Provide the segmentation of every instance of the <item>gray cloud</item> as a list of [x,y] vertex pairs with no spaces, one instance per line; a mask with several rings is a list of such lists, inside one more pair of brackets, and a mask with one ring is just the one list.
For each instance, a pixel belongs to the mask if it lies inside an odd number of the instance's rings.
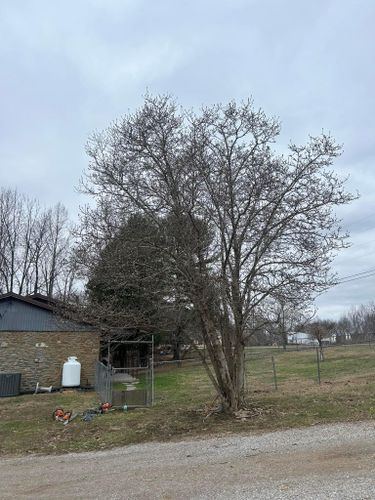
[[[186,107],[250,96],[270,114],[279,116],[284,124],[279,144],[305,141],[309,134],[318,134],[323,129],[332,133],[344,146],[344,153],[334,167],[341,175],[350,175],[348,183],[351,189],[360,191],[362,198],[339,212],[345,226],[352,234],[353,245],[337,257],[334,267],[340,276],[371,268],[375,243],[374,196],[375,183],[374,160],[375,108],[373,50],[374,41],[373,28],[375,5],[371,0],[354,1],[322,0],[311,2],[269,0],[160,2],[110,0],[53,2],[46,0],[15,2],[8,0],[0,4],[0,86],[1,104],[0,125],[0,184],[15,186],[49,204],[61,199],[75,215],[82,198],[73,190],[86,163],[84,144],[92,130],[105,128],[116,117],[139,105],[145,91],[174,93]],[[351,305],[372,300],[374,294],[372,277],[335,288],[318,299],[321,314],[336,316]]]

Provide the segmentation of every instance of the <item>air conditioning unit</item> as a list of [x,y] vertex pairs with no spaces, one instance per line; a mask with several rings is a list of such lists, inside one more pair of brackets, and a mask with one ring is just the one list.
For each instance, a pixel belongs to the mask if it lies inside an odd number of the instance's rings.
[[21,373],[6,373],[0,372],[0,397],[6,397],[15,396],[19,395],[20,391]]

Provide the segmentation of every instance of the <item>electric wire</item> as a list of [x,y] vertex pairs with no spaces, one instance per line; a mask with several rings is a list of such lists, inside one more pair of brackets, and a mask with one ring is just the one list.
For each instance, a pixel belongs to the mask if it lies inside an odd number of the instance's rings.
[[370,273],[375,272],[375,268],[356,273],[341,277],[339,280],[340,281],[350,278],[355,278],[353,277],[359,276],[361,275]]
[[363,275],[347,279],[345,279],[341,280],[336,283],[336,286],[350,282],[356,281],[374,276],[375,276],[375,271],[372,272],[364,275]]

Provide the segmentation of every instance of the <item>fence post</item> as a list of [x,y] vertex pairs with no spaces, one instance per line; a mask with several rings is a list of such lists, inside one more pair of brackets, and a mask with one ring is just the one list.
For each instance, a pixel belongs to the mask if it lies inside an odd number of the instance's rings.
[[152,335],[152,339],[151,350],[152,348],[151,357],[151,405],[154,405],[155,399],[155,390],[154,385],[155,381],[154,364],[154,350],[155,344],[154,339],[154,335]]
[[153,387],[154,381],[153,366],[153,362],[152,357],[149,357],[148,362],[146,373],[147,375],[146,379],[147,393],[147,406],[152,406],[154,402],[154,392]]
[[274,356],[271,356],[272,362],[273,372],[274,386],[275,390],[278,390],[277,380],[276,369],[275,365]]
[[320,357],[319,348],[316,348],[316,352],[317,368],[318,381],[319,385],[321,384],[321,380],[320,363]]

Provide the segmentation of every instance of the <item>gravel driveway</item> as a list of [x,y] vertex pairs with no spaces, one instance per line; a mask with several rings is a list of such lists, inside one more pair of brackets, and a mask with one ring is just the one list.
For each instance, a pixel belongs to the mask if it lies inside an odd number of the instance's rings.
[[1,459],[0,464],[0,499],[26,498],[135,499],[338,499],[375,499],[374,461],[375,457],[375,424],[371,422],[360,423],[339,424],[276,432],[259,435],[234,436],[177,442],[143,444],[102,452],[49,456],[39,456]]

